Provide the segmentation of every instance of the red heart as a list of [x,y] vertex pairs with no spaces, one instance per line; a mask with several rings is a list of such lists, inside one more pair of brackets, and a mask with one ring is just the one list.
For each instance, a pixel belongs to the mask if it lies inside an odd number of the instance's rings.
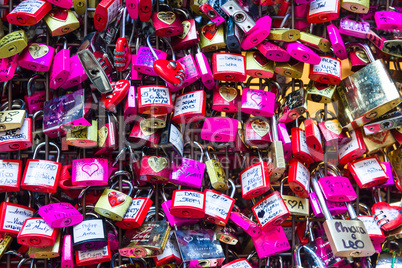
[[[379,202],[375,204],[374,204],[372,208],[372,213],[374,216],[374,220],[379,220],[378,224],[381,224],[387,220],[390,221],[381,226],[381,228],[385,231],[390,231],[397,228],[402,225],[402,207],[390,206],[388,203],[384,202]],[[376,214],[380,215],[376,217]],[[384,219],[383,218],[382,220],[383,216],[385,216]]]
[[215,24],[213,23],[214,24],[210,24],[203,27],[202,32],[202,33],[207,39],[212,40],[214,37],[217,31],[217,28]]
[[111,207],[114,207],[120,205],[125,202],[126,198],[126,195],[122,193],[118,193],[114,191],[108,193],[108,200]]
[[56,8],[51,11],[49,15],[54,18],[58,20],[63,21],[63,22],[66,21],[66,20],[68,16],[68,11],[66,9]]
[[130,82],[127,80],[123,79],[116,82],[111,82],[113,88],[114,86],[114,90],[110,93],[102,95],[102,100],[106,108],[107,109],[111,111],[121,102],[128,93],[128,91],[130,87]]

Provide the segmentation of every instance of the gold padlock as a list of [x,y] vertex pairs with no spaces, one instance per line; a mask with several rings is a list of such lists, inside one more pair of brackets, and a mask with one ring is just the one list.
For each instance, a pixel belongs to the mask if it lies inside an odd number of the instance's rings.
[[190,0],[190,7],[194,13],[201,16],[205,18],[207,18],[205,14],[200,10],[200,6],[209,1],[207,0]]
[[162,129],[166,127],[166,125],[167,115],[144,115],[145,117],[141,122],[141,126],[146,128],[153,129]]
[[390,130],[385,130],[387,131],[378,132],[370,135],[366,135],[364,131],[362,131],[363,135],[363,139],[366,146],[367,151],[368,155],[376,152],[383,148],[388,147],[394,144],[396,141],[392,134]]
[[60,245],[61,233],[59,233],[54,244],[54,245],[49,246],[45,247],[29,247],[28,254],[30,258],[37,259],[43,259],[56,258],[60,256]]
[[276,62],[275,73],[276,73],[283,76],[293,78],[301,78],[303,74],[304,64],[304,63],[291,58],[290,61],[286,62]]
[[215,23],[211,23],[201,27],[199,30],[200,36],[200,40],[199,45],[202,52],[210,52],[220,50],[226,48],[224,29],[223,23],[218,26],[217,27]]
[[[307,108],[306,94],[302,80],[297,79],[295,85],[298,84],[299,88],[297,91],[292,84],[292,91],[281,99],[280,104],[280,109],[281,111],[279,115],[278,121],[282,123],[286,123],[292,121],[296,119],[306,112]],[[286,87],[284,91],[286,93]]]
[[13,238],[10,236],[6,234],[0,239],[0,259],[8,249],[12,242]]
[[277,41],[282,42],[280,41],[289,42],[293,42],[299,39],[301,35],[299,30],[286,28],[274,28],[272,29],[271,29],[268,39],[273,41]]
[[251,51],[246,53],[246,69],[247,75],[249,75],[253,77],[262,78],[272,78],[274,74],[274,61],[271,61],[266,58],[265,57],[261,52],[257,51],[251,52]]
[[97,146],[98,125],[98,121],[96,120],[92,120],[92,125],[83,127],[73,128],[67,131],[66,137],[66,141],[67,145],[69,145],[77,147],[93,147]]
[[17,54],[20,52],[27,46],[28,42],[27,36],[24,30],[19,30],[10,33],[3,37],[0,41],[0,58],[8,58]]
[[228,188],[227,180],[225,172],[221,164],[218,160],[210,158],[208,151],[211,148],[208,148],[205,152],[206,158],[207,156],[207,160],[205,163],[207,168],[207,172],[210,179],[211,184],[214,189],[221,191],[226,191]]
[[[52,35],[53,36],[59,36],[67,34],[74,31],[80,27],[80,24],[78,20],[72,11],[70,10],[59,8],[53,8],[44,18],[44,20]],[[60,18],[63,17],[63,20]]]
[[314,102],[323,103],[331,103],[332,101],[332,97],[335,91],[337,85],[333,85],[323,84],[310,80],[310,81],[307,87],[307,99]]
[[[84,15],[87,7],[87,1],[85,0],[74,0],[73,6],[75,11],[77,14],[78,15]],[[91,3],[91,0],[90,1]]]
[[315,35],[309,33],[301,32],[300,35],[300,41],[311,47],[318,49],[323,52],[329,52],[331,48],[331,44],[329,40]]
[[14,129],[21,128],[26,116],[26,110],[24,110],[25,103],[21,100],[19,99],[15,99],[17,100],[13,100],[12,109],[13,110],[7,110],[8,108],[8,102],[5,102],[0,108],[0,131],[4,131]]
[[369,12],[370,5],[370,1],[368,0],[343,0],[342,3],[342,8],[343,8],[351,12],[365,14]]
[[308,217],[309,215],[309,200],[306,198],[302,198],[298,196],[284,195],[283,194],[283,188],[285,183],[288,179],[288,177],[286,177],[281,180],[280,191],[282,198],[284,201],[291,215],[298,216],[304,216]]

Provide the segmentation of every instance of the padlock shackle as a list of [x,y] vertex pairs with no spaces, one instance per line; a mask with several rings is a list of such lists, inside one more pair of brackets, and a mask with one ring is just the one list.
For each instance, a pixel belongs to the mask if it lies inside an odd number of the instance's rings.
[[[317,111],[314,118],[317,122],[323,122],[323,121],[325,117],[325,113],[326,113],[332,116],[333,117],[329,119],[337,119],[337,118],[334,113],[328,110],[326,111],[323,109],[319,109],[321,110],[317,110]],[[326,118],[327,120],[330,118]]]
[[122,17],[121,21],[122,19],[121,26],[121,37],[125,37],[126,25],[127,11],[127,7],[124,7],[122,13]]
[[[32,96],[32,93],[31,88],[34,81],[35,80],[39,78],[45,78],[41,75],[35,75],[33,76],[28,80],[27,87],[28,96]],[[45,84],[45,80],[43,83]]]
[[359,43],[346,43],[345,46],[346,48],[353,47],[358,47],[362,49],[366,54],[371,63],[375,61],[375,59],[370,48],[367,44]]
[[[157,37],[153,34],[150,35],[149,34],[146,40],[147,44],[151,51],[155,59],[158,60],[158,57],[152,46],[150,42],[150,38],[151,36],[155,36],[156,39]],[[172,61],[176,61],[176,57],[173,49],[171,45],[167,40],[165,37],[160,37],[164,43],[166,43],[169,47],[171,51],[172,55]],[[157,40],[156,41],[157,43]]]
[[357,216],[355,209],[354,210],[353,206],[351,202],[345,202],[345,203],[347,207],[349,216],[351,220],[355,220],[358,219]]
[[324,175],[323,170],[325,170],[325,165],[327,165],[327,170],[333,171],[333,172],[337,174],[337,176],[342,176],[342,175],[338,169],[337,167],[330,163],[322,162],[320,162],[316,168],[317,172],[318,171],[320,178],[323,177],[325,177],[325,173]]
[[322,212],[326,220],[331,220],[333,219],[331,214],[325,202],[325,199],[318,183],[318,173],[313,171],[314,175],[311,180],[314,191],[316,194],[318,198],[321,209]]
[[17,268],[21,268],[23,264],[27,262],[27,261],[31,261],[30,268],[33,268],[34,263],[34,259],[32,258],[25,258],[21,259],[17,266]]
[[183,150],[184,150],[186,146],[193,144],[197,145],[201,152],[199,162],[203,162],[204,149],[203,146],[196,141],[191,141],[193,142],[186,142],[183,146]]
[[231,190],[230,197],[233,198],[234,198],[234,196],[236,192],[236,186],[232,179],[228,179],[229,184],[231,188]]
[[116,236],[117,236],[118,232],[116,226],[108,219],[106,218],[104,219],[106,223],[110,226]]
[[[49,142],[49,146],[52,146],[56,148],[57,154],[56,162],[60,162],[60,149],[55,143],[51,142]],[[46,145],[46,142],[41,142],[43,143],[38,144],[33,154],[33,159],[36,159],[38,153],[40,148]]]
[[[125,176],[129,178],[129,180],[124,180],[123,178],[122,183],[129,185],[129,191],[127,195],[131,197],[132,196],[134,187],[133,186],[131,182],[129,181],[131,179],[131,175],[126,171],[116,171],[110,178],[111,181],[113,181],[113,179],[119,176]],[[119,180],[115,180],[117,181],[115,182],[111,185],[110,189],[112,189],[118,185],[119,184]]]
[[310,256],[313,260],[313,261],[317,268],[325,268],[327,267],[323,261],[312,248],[302,245],[298,244],[300,245],[297,245],[294,251],[294,259],[296,267],[303,267],[301,260],[301,249],[304,249],[305,253],[310,255]]
[[[14,99],[12,102],[12,109],[17,109],[24,110],[25,108],[25,102],[21,99]],[[3,111],[9,110],[8,109],[8,101],[6,101],[0,106],[0,110]]]
[[288,176],[284,177],[281,181],[280,186],[280,194],[283,195],[283,190],[285,182],[288,181]]
[[113,163],[112,162],[112,167],[115,167],[120,159],[121,159],[123,155],[125,155],[126,150],[130,149],[126,146],[127,147],[122,148],[116,157]]
[[35,132],[36,130],[36,122],[37,118],[42,118],[43,120],[43,110],[40,110],[36,112],[35,113],[32,118],[32,132]]

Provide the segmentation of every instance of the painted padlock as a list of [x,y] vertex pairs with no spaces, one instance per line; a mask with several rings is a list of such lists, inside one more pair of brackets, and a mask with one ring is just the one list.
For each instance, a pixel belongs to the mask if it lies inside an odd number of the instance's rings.
[[402,30],[402,26],[401,22],[402,18],[401,14],[399,12],[391,11],[377,11],[374,16],[378,31],[379,30],[383,30],[398,31]]
[[[43,87],[43,90],[32,92],[33,86],[36,79],[40,78],[44,79],[45,78],[40,75],[35,75],[28,80],[27,89],[27,94],[24,99],[27,105],[29,115],[30,114],[34,114],[38,111],[43,110],[45,99],[46,101],[46,92],[45,87]],[[43,86],[46,86],[45,85],[45,81],[43,81]]]
[[263,231],[261,236],[251,238],[253,242],[256,246],[256,251],[260,260],[289,250],[291,247],[287,238],[287,236],[282,226],[278,226],[268,231]]
[[388,176],[385,171],[383,167],[376,156],[373,156],[355,160],[352,162],[348,163],[348,169],[351,173],[356,182],[361,189],[373,187],[380,185],[384,183],[388,180]]
[[12,24],[16,25],[25,26],[31,26],[37,24],[52,8],[51,4],[45,1],[39,0],[27,0],[23,1],[16,7],[7,15],[7,21]]
[[21,188],[27,190],[38,192],[56,193],[58,185],[58,182],[61,171],[60,154],[60,150],[58,146],[54,143],[50,141],[49,145],[55,148],[57,152],[57,156],[56,161],[42,160],[36,159],[38,153],[40,148],[45,146],[45,142],[38,144],[35,150],[33,155],[33,159],[28,159],[27,162],[24,173],[21,183]]
[[70,51],[67,47],[67,40],[64,41],[63,47],[54,57],[52,67],[51,65],[50,71],[49,88],[53,89],[57,89],[58,88],[65,83],[70,73]]
[[212,59],[212,67],[213,75],[214,79],[223,81],[234,82],[244,82],[247,78],[246,67],[246,63],[245,56],[239,54],[227,53],[214,53]]
[[108,178],[109,174],[108,169],[108,160],[103,158],[88,158],[84,159],[74,159],[72,162],[72,185],[77,186],[83,187],[88,186],[101,186],[108,185]]
[[309,5],[309,10],[307,14],[307,21],[311,23],[322,23],[330,21],[339,18],[340,10],[340,2],[342,1],[336,0],[335,0],[327,2],[324,0],[313,0]]
[[272,132],[270,126],[270,122],[264,117],[252,117],[245,123],[244,130],[244,141],[247,146],[261,148],[265,148],[269,146],[273,141]]
[[314,81],[325,84],[339,85],[342,79],[341,66],[341,61],[332,57],[326,56],[320,56],[321,60],[319,64],[314,64],[310,65],[310,69],[309,78]]
[[233,85],[225,84],[220,84],[222,85],[214,86],[213,92],[213,96],[212,109],[219,112],[234,113],[236,113],[240,107],[240,94],[238,89]]
[[39,208],[38,213],[48,225],[52,228],[61,228],[73,226],[83,221],[83,216],[74,206],[69,203],[63,202],[54,203],[43,206]]
[[272,117],[274,113],[275,105],[275,93],[257,89],[244,88],[242,94],[241,111],[244,113],[251,114],[257,116],[261,116]]
[[78,19],[72,10],[60,8],[54,8],[43,18],[48,27],[50,32],[53,37],[65,35],[72,32],[76,30],[80,27],[80,23]]
[[152,19],[152,23],[155,29],[155,35],[158,36],[170,37],[180,35],[182,34],[184,29],[183,26],[182,22],[180,19],[173,11],[168,5],[160,5],[161,9],[166,9],[164,10],[158,11],[153,13],[151,19]]
[[185,218],[204,218],[205,214],[205,195],[203,192],[192,190],[175,190],[173,193],[171,206],[170,213],[174,216]]
[[[80,223],[72,227],[73,248],[77,251],[82,250],[88,251],[89,250],[94,250],[102,248],[108,245],[108,239],[105,219],[101,218],[96,214],[87,212],[84,220]],[[93,218],[88,218],[89,215]]]
[[17,242],[22,245],[32,247],[45,247],[53,245],[55,242],[59,232],[59,229],[50,227],[43,219],[39,217],[34,218],[26,219],[21,229],[18,234],[17,238]]
[[[157,73],[153,70],[153,65],[156,60],[153,56],[153,54],[148,46],[141,46],[136,48],[137,53],[136,54],[136,58],[134,64],[133,62],[134,68],[135,70],[141,73],[153,76],[157,76]],[[167,57],[167,53],[161,50],[157,49],[153,49],[156,54],[158,59],[166,59]]]
[[182,94],[176,97],[175,102],[174,111],[172,121],[178,124],[188,123],[197,121],[205,118],[206,105],[206,101],[207,97],[205,90],[198,90]]
[[0,160],[0,167],[1,165],[2,169],[0,172],[0,192],[13,192],[20,191],[20,184],[22,165],[22,161],[20,160],[9,160],[3,159],[5,160]]
[[246,55],[246,71],[247,75],[254,77],[261,78],[272,78],[274,75],[274,62],[269,60],[259,51],[256,51],[252,52],[247,52]]
[[136,120],[135,119],[134,124],[129,137],[128,138],[129,141],[135,143],[140,146],[153,146],[159,144],[160,137],[161,133],[156,130],[158,129],[153,129],[146,127],[145,122],[146,119],[144,117],[140,117],[138,116]]
[[169,180],[171,170],[169,164],[169,158],[162,156],[150,155],[146,155],[142,157],[141,164],[140,179],[152,183],[165,183]]
[[27,47],[22,51],[18,60],[18,65],[23,68],[34,71],[44,72],[48,72],[52,64],[55,50],[54,48],[40,43],[29,43]]
[[[0,58],[0,82],[5,82],[11,80],[14,76],[17,66],[19,55],[15,55],[8,58]],[[0,42],[0,48],[1,46],[1,40]]]
[[[60,7],[65,9],[69,9],[73,7],[73,4],[74,0],[45,0],[48,2],[52,4]],[[68,267],[64,267],[62,268],[66,268]]]
[[[335,216],[336,215],[343,214],[347,212],[347,208],[345,202],[334,202],[326,200],[325,199],[326,206],[327,206],[329,210],[331,215]],[[309,198],[311,207],[315,217],[324,217],[318,198],[315,192],[311,189],[310,188]]]
[[325,163],[321,162],[317,167],[319,179],[318,182],[322,190],[324,196],[326,200],[330,201],[341,202],[349,202],[353,201],[358,197],[350,181],[347,177],[343,177],[337,168],[331,164],[327,163],[330,176],[324,176],[323,172]]
[[210,141],[219,142],[231,142],[235,141],[236,135],[237,133],[238,121],[239,120],[225,117],[209,117],[205,118],[201,132],[201,139]]
[[96,150],[95,155],[101,155],[108,154],[115,150],[117,150],[119,145],[118,140],[118,133],[117,129],[118,125],[118,121],[116,116],[114,113],[108,112],[107,113],[107,120],[105,120],[105,124],[98,130],[98,145],[99,149]]
[[270,168],[267,162],[263,161],[259,151],[258,150],[259,162],[252,165],[244,170],[240,173],[242,196],[245,199],[249,199],[257,197],[261,195],[269,190],[271,186],[269,177],[270,173]]
[[128,89],[127,97],[124,109],[124,121],[127,123],[129,123],[135,120],[137,114],[137,110],[136,91],[135,86],[130,86],[129,91]]

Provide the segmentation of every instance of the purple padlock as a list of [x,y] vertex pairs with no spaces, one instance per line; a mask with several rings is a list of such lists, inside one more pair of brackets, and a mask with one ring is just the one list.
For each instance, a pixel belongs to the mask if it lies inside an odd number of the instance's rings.
[[398,12],[392,11],[379,11],[375,12],[374,17],[377,27],[376,29],[381,30],[399,31],[402,30],[402,14]]
[[305,45],[298,42],[293,42],[289,43],[285,43],[284,46],[287,51],[291,56],[297,60],[305,63],[314,64],[318,64],[322,61],[321,60],[320,56],[311,49]]
[[108,160],[101,158],[87,158],[85,159],[74,159],[72,162],[72,185],[84,187],[87,186],[101,186],[108,185],[109,171]]
[[352,20],[347,17],[345,17],[340,20],[339,31],[342,35],[343,34],[359,38],[366,39],[370,31],[370,23],[366,22],[359,22]]
[[256,89],[244,88],[242,93],[241,110],[243,113],[255,115],[260,116],[272,117],[274,113],[275,101],[275,93]]
[[39,208],[38,212],[45,222],[53,228],[62,228],[66,227],[73,226],[83,221],[83,215],[73,206],[69,203],[63,202],[58,203],[54,203],[43,206]]
[[[347,207],[345,202],[334,202],[326,200],[326,204],[332,216],[333,216],[341,214],[348,212]],[[315,217],[324,217],[323,213],[322,212],[320,204],[317,196],[316,193],[311,190],[309,194],[309,198],[311,207]]]
[[[140,47],[138,48],[134,64],[134,69],[139,72],[145,74],[153,76],[158,76],[158,74],[154,71],[153,66],[154,63],[156,59],[154,57],[149,47],[145,46],[146,47]],[[154,50],[158,57],[158,59],[166,59],[167,57],[167,53],[160,50],[154,48],[153,50]]]
[[286,62],[290,60],[290,55],[285,49],[267,41],[268,40],[264,40],[263,42],[257,45],[257,48],[267,59],[272,60],[278,62]]
[[55,50],[54,48],[40,43],[29,43],[27,47],[22,51],[20,56],[18,60],[18,65],[23,68],[34,71],[45,72],[49,71],[52,64],[53,59]]
[[50,75],[49,88],[53,89],[57,89],[58,88],[66,82],[69,76],[70,72],[70,50],[67,49],[67,41],[65,41],[62,49],[54,56],[53,63],[50,70]]
[[17,54],[8,58],[4,58],[0,59],[0,82],[4,82],[12,79],[14,76],[17,67],[18,57],[19,59],[19,54]]
[[91,126],[92,122],[91,115],[92,96],[87,90],[83,89],[78,89],[72,93],[68,94],[62,96],[62,100],[60,104],[63,106],[63,128],[70,128],[76,126]]
[[335,25],[331,24],[327,25],[327,30],[331,44],[332,44],[333,51],[336,56],[340,59],[343,60],[348,58],[347,52],[342,37],[341,37],[338,29]]
[[79,59],[78,55],[75,55],[70,58],[70,72],[68,77],[65,82],[61,85],[61,88],[66,89],[76,86],[80,84],[85,81],[88,77],[88,76],[83,67]]
[[[34,114],[38,111],[43,110],[44,106],[44,103],[46,99],[46,93],[45,88],[44,86],[43,90],[32,92],[33,83],[35,79],[42,78],[44,79],[44,77],[40,75],[35,75],[28,80],[27,89],[27,93],[28,93],[24,98],[27,105],[29,115],[30,114]],[[45,81],[43,83],[45,86]]]
[[137,115],[136,95],[136,93],[135,86],[130,86],[127,96],[126,102],[124,110],[124,121],[127,123],[133,122],[135,119]]
[[168,83],[168,87],[169,87],[171,92],[173,93],[179,91],[179,90],[192,84],[201,77],[198,71],[196,63],[193,56],[189,54],[177,60],[184,68],[185,72],[185,77],[184,81],[181,86],[177,87],[173,86],[172,84]]
[[205,87],[210,90],[215,86],[215,81],[213,77],[212,71],[208,61],[206,57],[201,51],[198,45],[197,46],[197,52],[195,55],[195,59],[197,64],[198,70],[198,72],[201,78],[201,80]]

